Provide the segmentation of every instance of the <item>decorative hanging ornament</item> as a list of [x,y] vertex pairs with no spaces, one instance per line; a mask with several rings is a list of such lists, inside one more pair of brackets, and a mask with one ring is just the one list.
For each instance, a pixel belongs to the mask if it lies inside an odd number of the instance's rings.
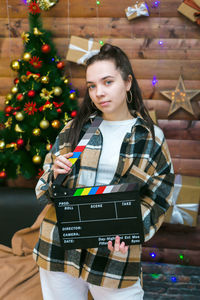
[[71,112],[71,116],[72,118],[76,117],[77,113],[77,111],[75,110]]
[[10,92],[9,94],[6,95],[6,100],[8,101],[12,100],[13,96]]
[[47,76],[42,76],[41,78],[41,82],[44,84],[48,84],[49,82],[49,77]]
[[33,163],[36,164],[41,164],[42,160],[41,156],[37,154],[38,155],[34,155],[32,159]]
[[76,98],[76,94],[73,92],[74,93],[70,93],[69,97],[72,101],[73,100]]
[[24,132],[17,123],[15,126],[15,131],[21,133],[23,133]]
[[43,10],[48,10],[56,4],[58,0],[38,0],[40,8]]
[[41,48],[41,51],[46,54],[50,52],[51,50],[51,49],[50,45],[46,44],[43,44]]
[[60,128],[61,124],[59,120],[54,120],[51,122],[51,126],[56,129]]
[[23,60],[28,62],[31,58],[31,54],[29,52],[25,52],[23,55]]
[[65,65],[66,64],[62,61],[59,61],[57,64],[57,68],[59,69],[63,69]]
[[14,81],[14,83],[15,85],[19,83],[19,78],[15,78]]
[[36,94],[34,90],[30,90],[31,91],[28,91],[27,95],[29,96],[27,97],[33,98],[35,95]]
[[15,116],[16,120],[18,121],[22,121],[24,118],[24,114],[21,112],[17,112]]
[[40,136],[41,132],[40,128],[34,128],[32,132],[33,135],[36,136]]
[[0,150],[3,150],[5,147],[5,142],[2,140],[0,140]]
[[23,41],[23,43],[28,43],[29,39],[29,33],[27,33],[23,32],[21,35],[21,37]]
[[23,83],[24,81],[24,83],[28,81],[28,79],[26,75],[22,75],[20,78]]
[[180,76],[175,90],[171,90],[161,91],[160,93],[167,98],[172,102],[169,109],[168,116],[172,114],[178,110],[178,109],[182,108],[186,111],[193,115],[195,115],[190,101],[198,94],[200,93],[200,90],[186,90],[184,84],[182,76]]
[[16,98],[18,101],[22,101],[24,99],[24,95],[22,93],[18,93],[20,94],[17,94]]
[[42,31],[41,33],[37,27],[34,27],[33,30],[33,34],[36,36],[42,35]]
[[20,64],[18,60],[13,60],[10,65],[11,69],[15,71],[18,71],[20,68]]
[[24,140],[21,138],[19,138],[16,143],[17,143],[17,147],[20,148],[22,148],[24,145]]
[[2,170],[0,173],[0,179],[2,179],[6,178],[7,174],[6,174],[5,170]]
[[6,114],[10,114],[12,112],[13,108],[12,106],[6,106],[4,110]]
[[43,119],[42,121],[41,119],[40,126],[43,130],[44,130],[48,128],[49,126],[49,121],[45,119]]
[[11,90],[12,93],[15,94],[18,92],[18,87],[16,86],[14,86]]
[[65,84],[67,85],[69,82],[68,78],[65,78],[64,81]]
[[55,96],[60,96],[62,93],[62,89],[61,88],[57,86],[58,87],[54,87],[53,92]]
[[52,149],[52,144],[48,143],[46,146],[46,150],[49,151]]

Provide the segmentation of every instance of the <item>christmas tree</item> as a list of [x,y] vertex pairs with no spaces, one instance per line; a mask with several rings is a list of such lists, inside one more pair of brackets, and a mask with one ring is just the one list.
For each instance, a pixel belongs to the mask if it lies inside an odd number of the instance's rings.
[[0,112],[0,179],[9,178],[16,178],[19,174],[28,179],[41,175],[42,166],[46,154],[51,148],[59,132],[69,119],[75,117],[77,109],[77,91],[71,88],[68,78],[63,77],[64,63],[58,56],[54,45],[51,39],[51,33],[43,29],[41,19],[39,2],[31,0],[29,0],[28,6],[29,10],[29,23],[30,27],[29,32],[22,32],[22,38],[24,45],[24,50],[22,58],[15,60],[11,62],[11,68],[18,73],[17,78],[14,79],[14,85],[11,89],[11,92],[6,96],[4,112]]

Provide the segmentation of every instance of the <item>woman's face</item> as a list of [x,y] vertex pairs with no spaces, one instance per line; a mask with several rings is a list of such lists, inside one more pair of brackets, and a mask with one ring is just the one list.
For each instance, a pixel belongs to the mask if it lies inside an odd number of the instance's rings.
[[132,78],[130,74],[128,81],[124,81],[119,70],[118,70],[113,62],[109,60],[103,61],[97,61],[92,64],[87,68],[86,75],[86,80],[90,98],[98,109],[102,112],[104,119],[113,121],[118,120],[123,120],[130,119],[131,115],[128,109],[126,98],[126,93],[130,90]]

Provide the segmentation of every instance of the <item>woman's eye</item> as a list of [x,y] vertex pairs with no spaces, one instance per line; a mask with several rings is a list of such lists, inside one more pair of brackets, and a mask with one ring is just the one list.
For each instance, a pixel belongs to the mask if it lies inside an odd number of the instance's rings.
[[95,85],[92,85],[88,86],[88,89],[94,89],[95,87]]
[[109,85],[113,82],[111,80],[107,80],[106,83],[106,85]]

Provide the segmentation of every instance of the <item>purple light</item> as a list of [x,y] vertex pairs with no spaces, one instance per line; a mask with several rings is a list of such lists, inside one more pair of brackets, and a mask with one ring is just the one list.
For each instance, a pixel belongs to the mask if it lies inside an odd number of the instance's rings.
[[163,45],[163,41],[159,40],[158,44],[159,42],[159,45]]
[[172,275],[171,280],[172,282],[176,282],[177,280],[177,278],[173,276]]
[[73,89],[69,91],[71,92],[69,93],[72,93],[77,92]]
[[52,57],[52,61],[55,61],[54,57],[53,59]]
[[154,258],[156,257],[156,253],[152,252],[151,251],[150,255],[153,259]]
[[160,2],[161,1],[153,1],[153,5],[152,6],[153,8],[157,8],[159,6]]
[[156,76],[154,76],[152,81],[152,85],[155,86],[157,84],[158,80],[157,80]]

